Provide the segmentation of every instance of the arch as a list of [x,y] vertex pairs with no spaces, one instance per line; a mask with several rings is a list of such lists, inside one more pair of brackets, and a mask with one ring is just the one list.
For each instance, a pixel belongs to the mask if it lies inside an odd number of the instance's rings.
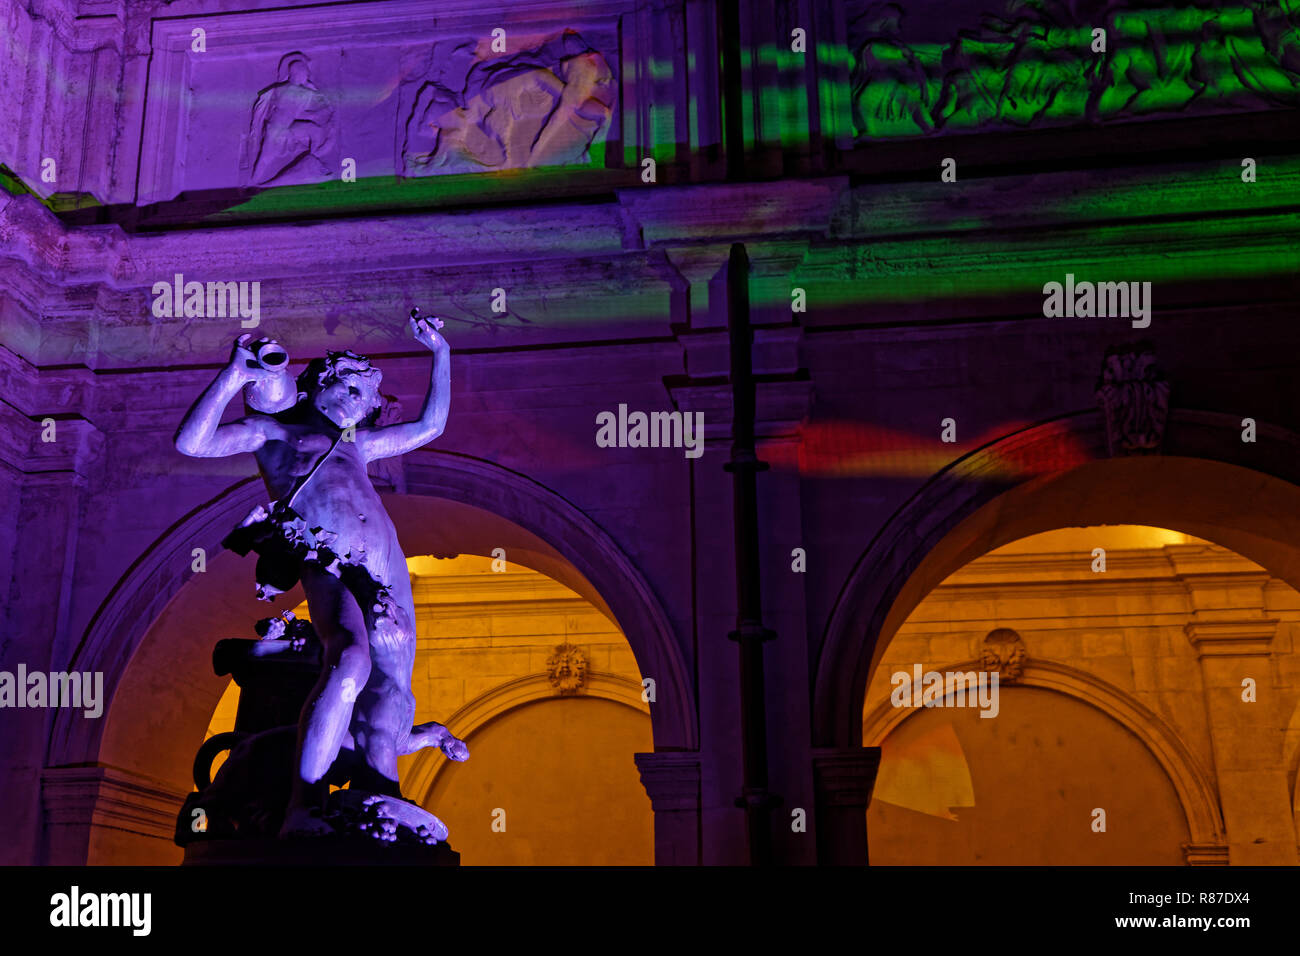
[[[569,699],[557,694],[546,674],[532,674],[506,682],[465,704],[444,723],[458,737],[465,739],[504,713],[527,704],[553,699]],[[626,705],[649,716],[652,710],[642,699],[642,685],[619,675],[588,671],[583,693],[574,696],[594,697]],[[419,753],[402,784],[410,800],[423,805],[429,800],[439,774],[449,761],[439,750],[427,749]]]
[[[515,557],[582,593],[621,627],[641,670],[669,688],[649,711],[656,746],[690,749],[697,747],[690,680],[667,616],[644,576],[608,533],[572,503],[535,481],[499,465],[453,453],[423,449],[404,458],[407,494],[383,496],[407,553],[433,553],[458,546],[453,535],[467,513],[476,513]],[[131,672],[162,621],[168,633],[179,633],[186,609],[215,605],[248,625],[272,612],[252,596],[250,566],[221,547],[221,539],[266,495],[259,479],[251,477],[234,484],[175,523],[125,573],[93,617],[68,668],[105,673],[105,717],[100,721],[75,720],[67,709],[56,712],[45,765],[54,767],[101,762],[106,741],[112,734],[122,747],[123,728],[114,729],[113,714]],[[182,696],[167,682],[178,674],[188,674],[203,691],[218,695],[225,684],[211,675],[207,641],[184,648],[155,649],[137,692],[159,687],[171,688],[170,697]],[[454,517],[445,528],[416,520],[436,506]],[[197,546],[208,552],[207,571],[200,576],[191,570],[191,550]],[[174,709],[185,704],[160,701],[158,722],[166,723],[166,704]],[[302,598],[297,588],[280,600],[290,608]],[[137,766],[132,772],[163,780],[162,773]],[[186,778],[191,755],[177,779]]]
[[[1050,690],[1092,706],[1123,726],[1139,739],[1160,765],[1174,786],[1187,821],[1192,844],[1220,844],[1224,842],[1224,826],[1214,783],[1208,771],[1163,719],[1121,689],[1087,672],[1061,663],[1031,659],[1025,663],[1021,676],[1008,687],[1026,686]],[[867,746],[879,746],[888,735],[910,716],[919,712],[916,708],[896,707],[886,697],[863,719],[863,740]],[[980,661],[972,660],[933,669],[940,671],[977,671],[982,665]]]
[[[69,669],[104,672],[104,718],[94,722],[71,719],[63,710],[55,713],[46,761],[48,767],[95,763],[121,680],[150,628],[198,573],[192,570],[192,549],[202,548],[208,557],[206,573],[221,578],[233,555],[222,553],[221,541],[255,506],[265,503],[265,489],[259,478],[252,477],[236,482],[174,523],[128,568],[94,614],[72,656]],[[267,616],[266,605],[260,605],[261,613],[249,620]]]
[[[947,576],[971,560],[1013,540],[1058,527],[1109,524],[1147,524],[1184,532],[1227,546],[1300,590],[1300,436],[1275,426],[1259,425],[1256,444],[1242,442],[1239,415],[1171,409],[1160,455],[1108,458],[1104,417],[1097,409],[1050,420],[1003,437],[961,458],[930,479],[883,526],[860,557],[841,590],[827,624],[815,676],[813,726],[815,746],[856,748],[861,745],[861,717],[868,680],[888,641],[921,599]],[[1007,461],[1032,465],[1018,474],[1008,473]]]

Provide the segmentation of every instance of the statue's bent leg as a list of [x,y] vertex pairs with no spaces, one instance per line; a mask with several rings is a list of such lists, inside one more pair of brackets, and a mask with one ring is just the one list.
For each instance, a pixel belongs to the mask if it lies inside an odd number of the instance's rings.
[[305,568],[302,578],[312,622],[324,645],[324,665],[319,679],[302,712],[299,737],[300,754],[299,769],[301,781],[313,784],[322,779],[338,755],[352,719],[355,704],[370,678],[372,667],[364,616],[354,596],[338,579],[320,570]]
[[386,652],[372,649],[373,669],[370,681],[358,701],[353,716],[351,731],[357,753],[372,772],[365,780],[354,774],[353,787],[400,797],[398,785],[397,756],[404,752],[417,704],[410,687],[410,664],[394,659]]

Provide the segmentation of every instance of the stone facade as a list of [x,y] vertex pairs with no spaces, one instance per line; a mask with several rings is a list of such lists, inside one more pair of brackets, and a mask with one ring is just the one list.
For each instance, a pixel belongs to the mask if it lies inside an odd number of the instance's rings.
[[[1181,50],[1224,82],[1174,72],[1160,81],[1189,95],[1098,105],[1072,94],[1028,115],[985,116],[971,81],[897,129],[898,95],[874,97],[886,48],[914,50],[923,77],[957,33],[923,37],[927,3],[901,24],[875,23],[863,4],[755,2],[605,0],[492,5],[401,0],[322,7],[258,0],[7,0],[0,95],[19,106],[0,121],[0,581],[4,583],[0,669],[102,672],[107,702],[101,719],[66,710],[0,710],[0,863],[84,863],[131,818],[135,836],[165,844],[156,808],[190,789],[190,763],[226,685],[210,672],[211,645],[263,617],[248,564],[219,547],[225,532],[265,497],[250,459],[185,460],[171,446],[175,425],[245,331],[276,336],[295,363],[333,347],[375,355],[388,392],[417,409],[429,363],[402,334],[411,306],[445,317],[453,355],[451,421],[439,441],[376,474],[408,555],[506,555],[564,585],[618,624],[642,680],[653,680],[652,748],[629,754],[655,812],[655,859],[680,864],[746,862],[752,843],[736,801],[743,785],[736,614],[729,368],[727,258],[735,241],[746,246],[759,455],[772,466],[757,477],[766,692],[773,859],[790,864],[866,860],[864,816],[879,756],[861,736],[865,690],[897,628],[928,591],[969,560],[1020,537],[1068,525],[1130,523],[1172,528],[1223,545],[1293,586],[1300,584],[1300,428],[1295,391],[1296,152],[1290,129],[1293,37],[1270,4],[1205,5],[1226,52]],[[1170,387],[1157,448],[1114,444],[1097,393],[1105,355],[1151,348]],[[1153,319],[1046,317],[1042,289],[1065,278],[1152,283]],[[597,415],[630,410],[703,414],[703,449],[597,445]],[[1206,614],[1192,622],[1200,679],[1223,689],[1225,660],[1278,652],[1265,633]],[[240,316],[221,290],[259,282],[256,315]],[[953,22],[979,26],[988,3],[945,7]],[[1240,80],[1241,49],[1268,74]],[[1294,761],[1269,786],[1295,787]],[[1140,74],[1113,60],[1113,77]]]

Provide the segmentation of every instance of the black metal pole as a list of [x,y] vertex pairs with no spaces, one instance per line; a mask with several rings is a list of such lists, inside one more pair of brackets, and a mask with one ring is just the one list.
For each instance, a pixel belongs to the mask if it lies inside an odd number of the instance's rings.
[[725,155],[726,175],[729,180],[741,179],[744,175],[744,133],[742,99],[743,95],[742,70],[741,66],[740,7],[739,0],[718,0],[716,20],[722,65],[721,102],[723,117],[723,144]]
[[733,439],[730,462],[723,467],[732,474],[737,600],[737,628],[727,636],[739,644],[743,767],[743,789],[735,804],[745,809],[751,865],[769,865],[772,861],[770,810],[779,800],[768,791],[768,771],[763,644],[776,636],[762,625],[756,475],[768,466],[756,457],[754,430],[756,404],[748,294],[749,261],[742,243],[731,245],[727,274],[730,371],[733,400]]

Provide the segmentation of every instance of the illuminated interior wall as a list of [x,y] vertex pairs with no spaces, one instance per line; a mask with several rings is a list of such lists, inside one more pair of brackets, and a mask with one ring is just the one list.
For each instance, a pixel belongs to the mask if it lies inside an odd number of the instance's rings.
[[[882,762],[868,815],[871,862],[879,864],[1175,864],[1187,862],[1296,862],[1297,657],[1293,641],[1300,622],[1300,594],[1244,558],[1211,543],[1160,528],[1118,527],[1061,529],[1014,542],[968,564],[941,584],[915,609],[888,648],[868,688],[863,742],[882,746]],[[998,716],[982,719],[977,708],[893,708],[891,675],[922,669],[941,671],[980,660],[986,636],[996,628],[1011,628],[1024,640],[1026,678],[1001,684]],[[1188,813],[1152,740],[1169,741],[1164,758],[1177,766],[1172,776],[1203,774],[1213,804],[1223,804],[1225,833],[1214,847],[1200,846],[1189,832]],[[1276,626],[1267,657],[1201,656],[1192,622],[1206,618],[1233,628]],[[1253,676],[1270,689],[1253,701],[1243,700],[1242,680]],[[1106,810],[1106,831],[1094,831],[1095,809]],[[1240,769],[1247,760],[1258,770],[1249,783]]]
[[[886,740],[868,821],[871,863],[881,865],[1181,865],[1189,831],[1172,784],[1150,752],[1121,725],[1089,705],[1044,689],[1011,687],[1002,693],[1002,713],[995,719],[982,719],[976,709],[923,710],[905,721]],[[1099,806],[1107,810],[1107,832],[1092,832],[1092,811]]]
[[653,820],[650,804],[633,765],[631,753],[652,750],[649,719],[628,706],[603,699],[568,697],[514,708],[470,736],[471,761],[450,765],[438,778],[425,805],[450,827],[452,845],[462,854],[462,865],[654,865]]

